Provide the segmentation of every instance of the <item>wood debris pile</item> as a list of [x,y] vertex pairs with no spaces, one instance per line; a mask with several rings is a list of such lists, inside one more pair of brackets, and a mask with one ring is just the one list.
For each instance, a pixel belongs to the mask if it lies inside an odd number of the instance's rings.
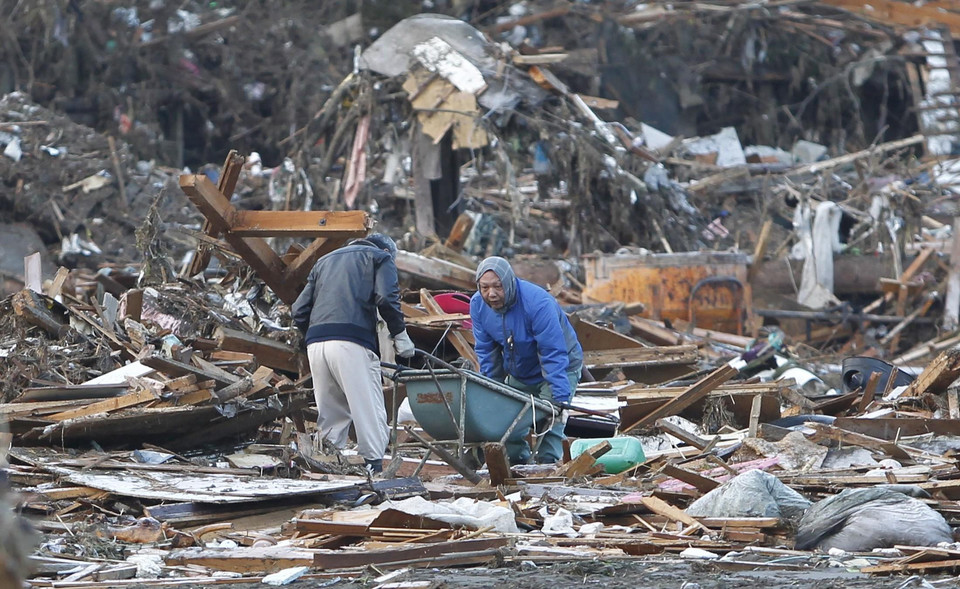
[[[13,221],[30,224],[39,247],[7,227],[0,318],[0,421],[12,501],[40,532],[28,582],[35,587],[187,586],[265,580],[374,581],[378,587],[431,587],[425,568],[516,567],[562,562],[701,562],[712,571],[857,569],[865,574],[958,572],[960,553],[951,531],[960,524],[960,239],[956,189],[958,12],[951,6],[826,0],[770,3],[561,3],[450,2],[472,22],[432,14],[397,20],[368,40],[361,15],[340,14],[333,3],[281,2],[283,15],[320,4],[326,29],[316,42],[288,44],[289,73],[256,67],[252,79],[212,79],[242,36],[254,39],[264,8],[154,2],[85,6],[88,19],[68,18],[69,37],[86,31],[82,48],[104,40],[95,23],[112,22],[114,43],[103,69],[134,77],[103,100],[112,114],[83,128],[17,92],[0,100],[0,205]],[[439,436],[413,408],[423,395],[444,406],[459,434],[466,428],[435,374],[462,375],[479,369],[467,312],[478,262],[488,255],[507,255],[519,276],[545,287],[563,304],[584,349],[586,373],[574,397],[565,458],[555,465],[510,465],[502,439],[476,443]],[[317,413],[300,334],[290,326],[289,308],[315,261],[378,224],[397,238],[405,323],[422,355],[401,369],[385,345],[384,399],[394,428],[383,477],[369,475],[352,449],[336,450],[315,436]],[[123,52],[164,46],[162,75],[150,77],[159,53],[126,70]],[[62,70],[48,63],[30,74],[34,100],[58,106],[39,89]],[[304,33],[304,19],[277,18],[266,36],[284,40]],[[347,66],[303,75],[331,45]],[[23,574],[22,558],[0,552],[0,580]],[[17,11],[25,35],[57,21]],[[402,371],[420,372],[441,390],[417,390]],[[270,165],[253,152],[258,139],[271,142]],[[140,91],[147,107],[131,120],[132,94]],[[229,152],[221,169],[208,164],[209,154]],[[138,160],[164,156],[172,168]],[[168,30],[153,30],[153,10]],[[27,76],[19,60],[10,75]],[[643,448],[625,460],[623,447]]]

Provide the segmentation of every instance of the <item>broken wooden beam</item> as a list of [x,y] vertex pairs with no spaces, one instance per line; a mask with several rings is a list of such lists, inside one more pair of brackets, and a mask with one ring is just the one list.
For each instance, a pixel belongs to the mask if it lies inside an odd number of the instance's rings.
[[612,446],[609,441],[605,440],[592,446],[575,458],[559,467],[550,475],[551,477],[578,478],[589,474],[593,474],[597,459],[611,450]]
[[650,496],[641,498],[640,502],[652,512],[658,515],[661,515],[673,521],[677,521],[689,527],[698,528],[710,532],[709,528],[680,509],[657,497]]
[[711,391],[739,373],[739,369],[731,362],[721,366],[699,381],[689,387],[682,393],[662,406],[621,430],[622,433],[628,433],[632,430],[653,424],[660,418],[674,415],[708,395]]
[[298,349],[280,342],[264,337],[220,326],[214,331],[213,338],[221,350],[249,353],[254,355],[259,364],[287,372],[298,374],[302,355]]
[[75,419],[113,411],[146,403],[159,398],[154,390],[146,389],[137,391],[120,396],[89,404],[85,406],[69,410],[52,415],[47,418],[52,421],[63,421],[69,419]]
[[413,253],[400,250],[396,258],[396,265],[399,272],[409,274],[443,286],[472,291],[476,290],[475,274],[474,270],[443,260],[423,256]]
[[946,392],[948,386],[960,377],[960,345],[946,350],[936,357],[907,388],[903,396],[920,396],[927,393],[938,394]]
[[193,374],[200,380],[214,380],[219,384],[224,386],[232,384],[240,378],[234,375],[226,376],[222,370],[210,371],[168,358],[156,353],[140,361],[142,364],[171,376],[178,377]]
[[677,465],[670,463],[666,463],[660,472],[666,475],[677,479],[694,487],[700,492],[705,494],[721,485],[719,481],[696,472],[685,469]]
[[504,484],[505,480],[511,477],[510,465],[506,450],[504,445],[496,442],[492,442],[483,444],[483,453],[492,486],[498,486]]
[[29,289],[24,289],[13,295],[12,304],[14,311],[18,316],[22,317],[30,324],[40,328],[52,337],[58,339],[64,335],[70,330],[69,326],[57,320],[47,307],[42,295]]
[[670,422],[663,418],[656,420],[655,425],[664,432],[701,451],[705,449],[710,442],[701,438],[695,434],[684,429],[677,425]]
[[447,556],[492,551],[507,547],[512,543],[512,539],[507,537],[471,539],[448,542],[418,545],[413,547],[348,552],[340,551],[324,551],[314,553],[313,566],[322,570],[326,570],[407,563],[440,558]]
[[584,351],[584,364],[588,369],[601,368],[611,368],[641,366],[657,366],[667,364],[695,364],[699,359],[696,345],[677,345],[679,346],[641,347]]

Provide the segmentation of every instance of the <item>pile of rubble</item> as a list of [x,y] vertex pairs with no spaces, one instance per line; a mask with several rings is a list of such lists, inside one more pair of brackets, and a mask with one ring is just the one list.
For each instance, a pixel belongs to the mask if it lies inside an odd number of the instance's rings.
[[[474,22],[430,14],[407,18],[375,37],[307,115],[294,108],[276,143],[291,154],[274,166],[231,150],[222,167],[196,166],[196,173],[142,161],[138,146],[79,125],[17,93],[0,100],[0,205],[18,225],[2,230],[4,299],[0,303],[0,436],[16,504],[42,535],[32,559],[31,587],[76,587],[375,579],[377,587],[435,587],[415,569],[478,566],[531,568],[564,561],[701,562],[711,571],[853,569],[865,574],[954,572],[960,565],[957,453],[960,442],[960,249],[954,187],[956,12],[884,0],[885,11],[860,12],[859,3],[832,0],[761,5],[588,3],[502,6]],[[288,311],[314,261],[376,225],[398,237],[404,316],[431,390],[385,368],[384,397],[394,429],[383,478],[368,475],[356,453],[332,449],[316,438],[310,375]],[[476,261],[493,254],[509,256],[518,275],[545,287],[563,303],[584,349],[588,378],[578,386],[565,458],[555,465],[510,465],[501,442],[467,443],[453,405],[435,371],[466,375],[478,368],[464,302],[473,292]],[[143,12],[110,12],[127,34],[118,43],[156,44],[146,11],[166,10],[173,57],[214,34],[219,44],[248,29],[247,13],[172,11],[153,1]],[[660,72],[679,46],[698,60],[640,89],[634,78],[610,79],[628,60],[648,55],[642,71]],[[443,403],[460,435],[443,436],[416,410],[428,401]],[[366,38],[358,14],[327,26],[341,48]],[[563,22],[580,22],[599,48],[565,44]],[[796,63],[780,48],[798,39]]]

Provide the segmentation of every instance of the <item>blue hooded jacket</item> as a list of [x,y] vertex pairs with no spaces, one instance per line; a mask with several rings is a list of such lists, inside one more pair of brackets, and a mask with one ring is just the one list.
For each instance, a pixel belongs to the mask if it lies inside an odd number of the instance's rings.
[[476,351],[483,375],[502,381],[508,374],[528,385],[536,385],[548,380],[555,403],[567,403],[572,395],[567,373],[573,371],[579,372],[582,368],[583,352],[573,328],[557,301],[550,293],[535,284],[517,278],[507,260],[497,257],[491,257],[484,260],[477,269],[476,280],[490,269],[498,275],[504,288],[505,304],[500,310],[495,310],[486,303],[479,292],[472,295],[470,309]]

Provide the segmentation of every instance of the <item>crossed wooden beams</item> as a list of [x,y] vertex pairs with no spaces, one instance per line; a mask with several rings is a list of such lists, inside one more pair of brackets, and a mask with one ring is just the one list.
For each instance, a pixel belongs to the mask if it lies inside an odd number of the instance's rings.
[[[360,211],[333,212],[327,211],[254,211],[237,209],[229,203],[245,158],[231,150],[222,169],[219,184],[215,185],[204,174],[184,174],[179,179],[180,187],[205,217],[204,231],[212,238],[222,237],[254,270],[263,281],[287,304],[292,304],[298,295],[310,270],[321,256],[340,247],[349,239],[366,235],[373,225],[366,212]],[[315,239],[291,261],[287,262],[271,248],[264,237],[311,237]],[[202,246],[198,250],[188,272],[192,275],[204,270],[210,259],[209,250]]]

